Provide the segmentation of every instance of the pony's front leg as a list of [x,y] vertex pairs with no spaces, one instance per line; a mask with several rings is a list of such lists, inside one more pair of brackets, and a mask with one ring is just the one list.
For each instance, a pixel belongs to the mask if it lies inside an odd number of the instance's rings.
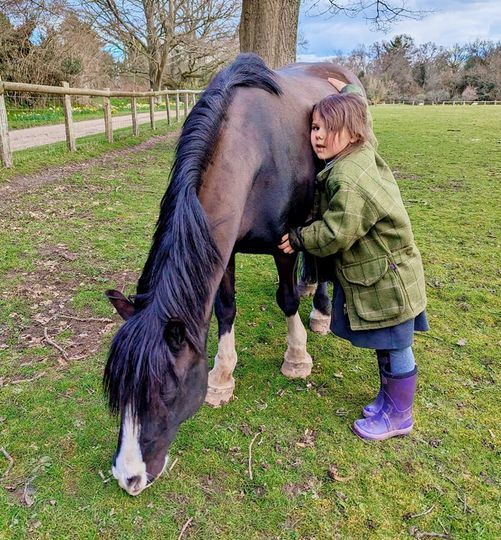
[[218,348],[213,369],[209,372],[208,381],[208,387],[205,402],[212,406],[217,407],[226,403],[231,399],[235,385],[233,374],[237,361],[237,354],[235,348],[234,326],[233,325],[236,313],[235,290],[235,255],[232,254],[216,295],[215,304],[215,312],[218,322]]
[[276,294],[277,302],[279,306],[285,314],[287,318],[288,334],[287,338],[288,346],[285,354],[285,358],[280,371],[287,377],[294,378],[305,378],[310,375],[312,367],[312,359],[306,350],[307,336],[306,331],[298,313],[299,303],[299,296],[296,288],[295,263],[296,257],[279,253],[275,257],[275,261],[279,276],[279,286]]

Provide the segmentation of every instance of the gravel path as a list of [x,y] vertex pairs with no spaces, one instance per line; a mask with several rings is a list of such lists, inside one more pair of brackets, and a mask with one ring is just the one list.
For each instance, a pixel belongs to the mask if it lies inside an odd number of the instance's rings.
[[[15,130],[9,132],[11,150],[14,151],[62,141],[65,141],[65,128],[64,124],[59,124]],[[93,120],[89,120],[74,122],[74,129],[76,138],[100,133],[104,133],[104,119],[97,119]],[[116,116],[112,118],[113,129],[128,127],[132,125],[132,118],[129,116]],[[138,123],[141,124],[149,123],[150,119],[149,113],[140,113],[138,116]],[[166,111],[160,111],[154,114],[157,120],[162,120],[166,119]]]

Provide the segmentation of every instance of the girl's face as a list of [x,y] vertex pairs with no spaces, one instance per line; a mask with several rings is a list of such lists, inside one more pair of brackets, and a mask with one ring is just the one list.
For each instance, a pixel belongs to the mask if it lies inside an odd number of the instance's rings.
[[325,123],[315,110],[313,114],[311,130],[311,144],[317,157],[324,160],[328,160],[334,157],[344,150],[349,144],[355,142],[356,138],[350,137],[345,127],[344,129],[334,134],[326,129]]

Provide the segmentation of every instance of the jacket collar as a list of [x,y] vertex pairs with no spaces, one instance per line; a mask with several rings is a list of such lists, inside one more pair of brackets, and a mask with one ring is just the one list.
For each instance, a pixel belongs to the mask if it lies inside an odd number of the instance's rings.
[[333,167],[335,162],[335,158],[330,161],[326,163],[324,169],[317,174],[316,178],[318,182],[324,181],[328,176],[329,172],[332,168]]

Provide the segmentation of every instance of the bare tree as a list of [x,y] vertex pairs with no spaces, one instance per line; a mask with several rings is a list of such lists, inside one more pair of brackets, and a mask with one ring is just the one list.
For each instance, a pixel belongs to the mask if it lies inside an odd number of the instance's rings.
[[[275,68],[294,62],[296,57],[297,32],[299,12],[301,0],[243,0],[239,34],[240,38],[240,51],[245,52],[254,52],[262,56],[269,65]],[[379,28],[383,28],[403,18],[422,18],[427,12],[420,10],[410,10],[405,7],[405,0],[350,0],[346,1],[322,0],[304,0],[309,3],[308,13],[315,15],[326,15],[335,16],[341,14],[353,17],[362,15],[370,22]]]
[[235,39],[236,18],[239,6],[237,0],[120,0],[85,0],[77,9],[124,60],[134,58],[138,75],[144,75],[149,82],[150,88],[156,90],[166,83],[171,84],[178,78],[200,77],[218,68],[221,63],[227,60],[229,50],[221,48],[221,44],[226,45]]
[[313,13],[315,9],[319,14],[330,14],[334,15],[343,14],[349,17],[356,17],[362,14],[365,19],[379,29],[386,29],[394,23],[406,18],[411,19],[419,19],[432,12],[428,10],[407,9],[405,0],[313,0],[310,10]]

